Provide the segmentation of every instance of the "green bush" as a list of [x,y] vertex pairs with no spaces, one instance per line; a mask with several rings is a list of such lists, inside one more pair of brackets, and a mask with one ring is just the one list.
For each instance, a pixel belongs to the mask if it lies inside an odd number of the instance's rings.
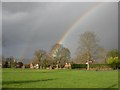
[[87,68],[87,65],[85,64],[72,64],[71,67],[73,69],[78,69]]
[[[98,69],[103,69],[110,68],[112,66],[108,64],[90,64],[90,68],[93,69],[97,70]],[[87,65],[85,64],[72,64],[71,67],[73,69],[84,69],[82,68],[86,69],[87,67]]]
[[25,68],[30,68],[30,64],[25,64]]
[[120,66],[120,62],[118,57],[110,57],[107,59],[107,63],[111,65],[110,66],[114,69],[118,69]]
[[102,68],[109,68],[111,66],[108,64],[91,64],[90,67],[93,68],[99,68],[97,67]]

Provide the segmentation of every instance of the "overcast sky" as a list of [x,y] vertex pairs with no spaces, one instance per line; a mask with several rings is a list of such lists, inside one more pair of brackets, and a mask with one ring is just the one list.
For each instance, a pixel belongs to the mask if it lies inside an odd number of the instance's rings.
[[109,50],[114,48],[118,48],[118,6],[117,2],[111,3],[98,3],[78,2],[74,3],[66,2],[55,2],[57,3],[51,2],[52,3],[46,2],[40,2],[36,3],[30,2],[20,2],[16,3],[12,2],[5,2],[3,3],[2,4],[2,32],[3,48],[2,46],[3,51],[3,55],[8,57],[9,56],[13,56],[17,58],[23,57],[26,58],[30,58],[32,57],[35,50],[39,49],[43,49],[47,51],[49,51],[53,45],[59,41],[63,36],[66,32],[69,32],[69,27],[73,25],[78,17],[83,17],[84,14],[92,9],[94,11],[85,16],[84,18],[81,22],[77,24],[77,25],[72,32],[68,34],[68,35],[63,41],[63,45],[68,48],[69,48],[72,54],[73,57],[75,53],[78,46],[78,36],[86,31],[93,31],[97,35],[100,40],[100,45],[102,45],[105,49]]

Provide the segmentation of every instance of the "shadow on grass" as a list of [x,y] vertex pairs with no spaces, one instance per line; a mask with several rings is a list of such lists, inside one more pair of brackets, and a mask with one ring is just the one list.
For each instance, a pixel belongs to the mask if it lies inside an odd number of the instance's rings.
[[19,84],[28,83],[41,82],[50,81],[55,80],[57,79],[43,79],[41,80],[34,80],[22,81],[4,81],[2,82],[3,86],[5,84]]
[[118,85],[116,84],[114,84],[108,87],[109,88],[113,88]]

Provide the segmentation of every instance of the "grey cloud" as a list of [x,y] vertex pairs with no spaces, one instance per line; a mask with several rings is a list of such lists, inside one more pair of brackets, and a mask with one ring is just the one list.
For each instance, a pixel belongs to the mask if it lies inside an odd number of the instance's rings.
[[[69,35],[65,41],[65,46],[69,46],[67,47],[71,48],[72,53],[75,53],[75,50],[74,49],[76,48],[77,51],[78,43],[77,45],[79,37],[80,34],[85,32],[86,31],[94,31],[97,35],[100,40],[100,45],[104,47],[105,49],[109,50],[114,48],[118,48],[118,10],[117,3],[102,3],[99,8],[98,8],[92,13],[87,17],[85,17],[83,21],[80,23],[79,24],[71,34],[72,35]],[[73,38],[72,36],[77,36]],[[75,48],[73,49],[74,46]]]
[[[3,11],[3,54],[7,55],[7,56],[11,55],[18,56],[25,51],[23,50],[26,49],[27,45],[30,45],[29,49],[29,53],[25,54],[29,57],[31,57],[34,51],[38,48],[42,48],[48,51],[51,47],[54,44],[59,41],[67,30],[79,16],[86,12],[91,8],[98,3],[41,3],[43,2],[37,3],[27,3],[23,2],[25,3],[3,3],[3,7],[2,5]],[[78,35],[88,29],[93,27],[94,29],[93,31],[97,32],[98,36],[103,37],[101,40],[104,44],[106,40],[106,38],[104,42],[105,34],[104,31],[106,29],[110,29],[110,31],[105,31],[109,33],[111,35],[107,38],[109,38],[118,32],[115,30],[115,32],[111,30],[116,29],[116,28],[113,27],[118,27],[113,23],[116,23],[116,16],[111,13],[116,13],[116,8],[112,8],[114,4],[109,4],[107,9],[106,5],[106,10],[102,10],[105,8],[102,8],[95,14],[90,18],[86,19],[86,23],[85,21],[80,25],[79,25],[78,29],[80,29],[79,32],[73,32],[73,36],[68,38],[67,42],[63,45],[70,48],[71,52],[75,52],[75,48],[73,48],[74,44],[77,48],[77,39]],[[116,42],[116,36],[113,40],[115,44]],[[107,21],[102,21],[105,17]],[[116,45],[112,45],[112,47],[116,47]],[[71,42],[69,45],[69,40],[71,40]],[[107,13],[112,14],[108,16],[109,15]],[[110,22],[109,23],[109,24],[106,23]],[[78,33],[76,34],[74,34],[74,33]],[[100,14],[102,13],[103,15]]]

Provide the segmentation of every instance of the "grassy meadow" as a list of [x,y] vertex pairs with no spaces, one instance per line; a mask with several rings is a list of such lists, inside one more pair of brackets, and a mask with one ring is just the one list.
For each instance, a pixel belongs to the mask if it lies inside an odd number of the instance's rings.
[[2,87],[5,88],[118,88],[118,71],[96,71],[78,70],[49,70],[31,69],[3,69],[2,72]]

